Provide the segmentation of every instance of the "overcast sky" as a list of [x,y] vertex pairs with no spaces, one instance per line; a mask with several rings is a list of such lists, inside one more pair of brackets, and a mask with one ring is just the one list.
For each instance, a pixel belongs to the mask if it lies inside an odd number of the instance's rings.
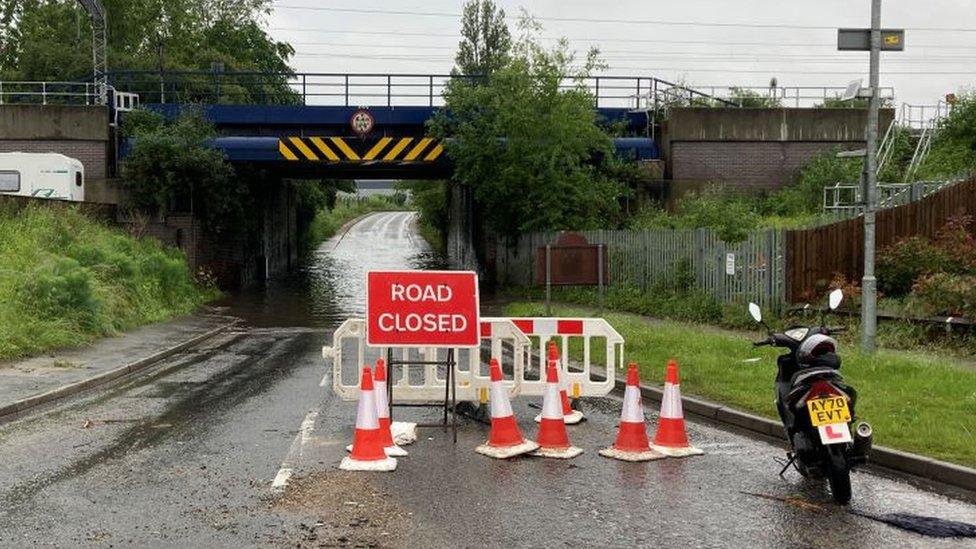
[[[691,84],[767,86],[773,76],[781,86],[841,86],[867,74],[867,52],[836,52],[836,27],[866,27],[869,23],[870,0],[686,0],[665,2],[660,0],[495,0],[506,10],[512,30],[521,7],[540,19],[546,37],[565,37],[581,52],[594,45],[600,48],[611,68],[604,74],[652,76]],[[274,13],[267,20],[272,36],[292,43],[298,53],[291,63],[299,72],[446,73],[452,68],[462,2],[457,0],[276,0]],[[882,26],[906,29],[906,51],[882,54],[882,85],[894,86],[898,103],[933,104],[947,93],[972,86],[976,79],[976,0],[885,0],[883,7]]]

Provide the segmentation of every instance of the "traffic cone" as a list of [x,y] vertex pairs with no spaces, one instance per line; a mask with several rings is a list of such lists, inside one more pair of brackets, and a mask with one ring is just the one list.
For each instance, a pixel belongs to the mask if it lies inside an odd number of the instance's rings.
[[490,396],[491,428],[488,442],[475,448],[476,452],[492,457],[502,459],[508,458],[535,450],[540,446],[536,443],[525,439],[519,429],[514,416],[506,389],[502,384],[502,372],[497,360],[493,358],[490,362]]
[[558,370],[554,361],[550,361],[547,370],[547,381],[546,392],[544,397],[542,415],[537,440],[540,448],[533,452],[533,456],[549,457],[566,459],[578,456],[582,453],[582,449],[570,445],[564,419],[564,415],[560,401],[559,390]]
[[702,455],[703,451],[690,445],[687,436],[682,409],[678,371],[678,366],[676,360],[670,359],[667,365],[664,393],[662,402],[658,428],[651,448],[663,454],[673,457],[683,457],[693,455]]
[[[565,376],[562,375],[560,385],[560,400],[565,424],[576,424],[584,419],[584,415],[580,410],[572,410],[568,396]],[[555,342],[550,340],[548,348],[548,363],[555,363],[558,369],[559,359],[559,352]],[[540,422],[542,417],[541,413],[535,417],[535,422]]]
[[381,359],[377,359],[376,363],[375,380],[375,386],[378,420],[381,432],[382,443],[387,455],[396,457],[407,456],[408,452],[397,445],[392,435],[389,402],[388,399],[385,362]]
[[639,386],[639,378],[636,364],[632,362],[628,366],[626,387],[617,438],[613,446],[599,451],[600,456],[635,462],[640,461],[647,461],[664,458],[667,456],[650,448],[646,427]]
[[377,415],[377,408],[372,375],[369,367],[365,366],[363,370],[354,437],[350,455],[344,458],[339,465],[339,469],[353,471],[394,471],[397,465],[396,459],[386,455],[382,440],[382,435]]

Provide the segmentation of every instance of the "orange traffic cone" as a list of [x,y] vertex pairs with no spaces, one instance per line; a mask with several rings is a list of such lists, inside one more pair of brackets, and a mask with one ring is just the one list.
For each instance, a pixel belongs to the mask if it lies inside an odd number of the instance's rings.
[[639,386],[639,378],[636,364],[632,362],[628,366],[626,387],[617,438],[613,446],[599,451],[602,456],[628,461],[646,461],[665,458],[666,456],[650,448],[646,427]]
[[394,471],[397,465],[396,459],[386,455],[382,440],[382,435],[377,415],[377,409],[372,376],[369,366],[364,366],[362,376],[361,389],[357,413],[354,438],[350,454],[341,461],[339,468],[343,470],[356,471]]
[[492,457],[502,459],[508,458],[535,450],[540,446],[534,442],[525,439],[519,429],[514,416],[506,389],[502,384],[502,372],[497,360],[493,358],[490,362],[490,396],[491,428],[488,441],[484,444],[477,447],[476,452]]
[[[577,424],[585,417],[581,411],[572,409],[568,397],[565,376],[562,375],[559,389],[563,418],[565,424]],[[559,368],[559,352],[555,342],[550,340],[548,348],[548,363],[555,363]],[[535,417],[535,422],[540,422],[542,417],[541,413]]]
[[703,451],[690,445],[687,436],[682,409],[678,371],[678,366],[676,360],[672,359],[667,364],[665,385],[659,421],[659,425],[651,448],[663,454],[673,457],[683,457],[693,455],[702,455]]
[[381,359],[377,359],[376,363],[375,384],[377,410],[378,420],[381,432],[382,443],[387,455],[396,457],[407,456],[408,452],[397,445],[392,435],[389,402],[388,399],[385,362]]
[[559,458],[566,459],[578,456],[582,453],[582,449],[570,445],[564,419],[563,411],[560,402],[558,372],[555,362],[550,360],[547,370],[547,383],[540,423],[540,427],[537,440],[540,448],[531,454],[535,456]]

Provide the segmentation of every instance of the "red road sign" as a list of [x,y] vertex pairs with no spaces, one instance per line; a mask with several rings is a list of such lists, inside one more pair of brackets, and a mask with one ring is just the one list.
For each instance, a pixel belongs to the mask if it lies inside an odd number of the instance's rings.
[[372,346],[402,347],[407,346],[436,347],[477,347],[480,343],[478,286],[476,273],[456,271],[372,271],[367,274],[367,345]]

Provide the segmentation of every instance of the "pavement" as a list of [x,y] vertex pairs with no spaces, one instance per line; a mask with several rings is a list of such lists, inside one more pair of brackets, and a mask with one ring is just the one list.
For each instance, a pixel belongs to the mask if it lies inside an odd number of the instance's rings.
[[[496,462],[473,451],[488,436],[485,424],[462,419],[456,445],[442,428],[424,428],[395,473],[352,474],[336,468],[351,437],[357,403],[341,401],[319,383],[329,372],[319,354],[341,319],[362,313],[364,274],[370,268],[432,267],[437,261],[412,229],[413,217],[405,213],[377,213],[322,246],[304,273],[272,283],[264,290],[235,297],[227,312],[246,321],[137,375],[0,426],[0,547],[52,546],[257,547],[546,547],[561,545],[621,547],[681,544],[693,547],[757,546],[972,547],[972,541],[929,538],[860,517],[832,503],[822,483],[806,482],[792,473],[778,478],[779,445],[689,417],[689,434],[706,456],[634,464],[608,460],[595,453],[614,439],[620,401],[614,397],[584,402],[587,421],[570,429],[570,439],[586,453],[570,461],[525,458]],[[866,470],[854,474],[854,510],[875,513],[902,512],[976,523],[976,495],[949,495]],[[531,399],[519,398],[512,405],[527,435],[536,433]],[[433,419],[438,412],[396,409],[396,419]],[[281,494],[271,488],[285,466],[292,472]]]
[[151,357],[231,322],[232,318],[210,311],[165,322],[140,327],[116,336],[102,339],[89,346],[56,350],[23,360],[0,362],[0,410],[7,408],[14,403],[23,401],[95,378],[117,369]]

